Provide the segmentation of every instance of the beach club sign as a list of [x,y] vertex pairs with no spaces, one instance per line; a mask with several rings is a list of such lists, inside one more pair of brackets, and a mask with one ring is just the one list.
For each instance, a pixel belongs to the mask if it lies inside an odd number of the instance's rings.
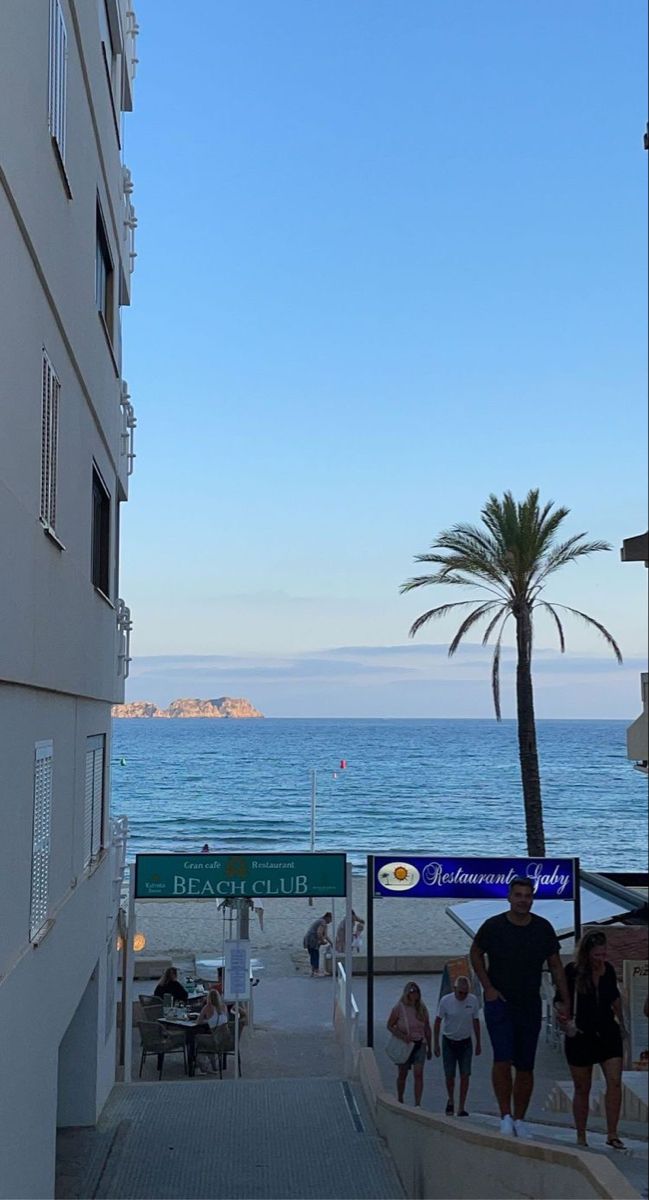
[[231,897],[295,897],[344,897],[346,893],[346,855],[341,853],[288,854],[221,854],[217,853],[181,854],[136,854],[135,886],[135,900],[189,899],[193,900],[220,899]]
[[506,898],[512,878],[520,877],[530,879],[536,900],[575,900],[575,860],[571,858],[509,858],[451,857],[439,855],[393,855],[373,857],[374,895],[436,898],[481,899]]

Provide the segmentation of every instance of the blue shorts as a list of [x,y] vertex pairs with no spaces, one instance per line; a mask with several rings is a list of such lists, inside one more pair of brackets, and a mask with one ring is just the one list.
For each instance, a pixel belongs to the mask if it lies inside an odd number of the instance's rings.
[[484,1015],[493,1050],[494,1062],[511,1062],[517,1070],[533,1071],[536,1051],[541,1026],[542,1011],[540,1002],[525,1006],[516,1005],[499,999],[484,1002]]
[[444,1073],[447,1079],[455,1078],[456,1070],[456,1064],[461,1076],[471,1075],[472,1054],[473,1054],[471,1037],[455,1040],[443,1035],[442,1040],[442,1054]]

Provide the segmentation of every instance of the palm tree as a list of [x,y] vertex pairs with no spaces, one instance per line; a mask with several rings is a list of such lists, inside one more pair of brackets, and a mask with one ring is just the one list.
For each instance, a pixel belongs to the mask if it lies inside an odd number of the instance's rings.
[[496,718],[501,719],[500,688],[500,664],[503,632],[511,617],[515,621],[517,653],[516,693],[519,749],[526,825],[528,855],[536,857],[546,854],[535,721],[532,676],[533,614],[541,609],[548,613],[556,626],[561,653],[565,651],[564,626],[557,610],[568,612],[595,629],[611,647],[619,664],[623,659],[616,641],[601,623],[581,611],[543,598],[547,580],[564,566],[592,553],[611,550],[611,545],[601,541],[586,542],[584,532],[557,543],[557,534],[570,510],[550,502],[540,507],[538,489],[533,489],[521,504],[507,491],[501,501],[492,493],[482,511],[482,527],[459,523],[438,536],[429,553],[415,556],[415,562],[435,564],[435,573],[411,578],[400,587],[402,594],[423,586],[441,584],[481,589],[487,597],[441,605],[418,616],[408,632],[413,638],[429,621],[443,617],[456,608],[471,606],[448,648],[452,657],[468,631],[484,618],[487,623],[481,643],[485,646],[496,631],[492,670],[492,687]]

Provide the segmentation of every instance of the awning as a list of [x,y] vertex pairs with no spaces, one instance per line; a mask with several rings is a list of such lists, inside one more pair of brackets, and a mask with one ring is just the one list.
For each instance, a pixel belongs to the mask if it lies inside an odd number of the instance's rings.
[[[616,918],[643,908],[646,903],[638,893],[596,874],[580,871],[581,918],[582,926],[610,921]],[[506,910],[505,900],[474,900],[446,906],[445,912],[472,938],[485,920]],[[559,938],[571,937],[574,933],[574,904],[570,901],[549,900],[537,902],[533,911],[549,920],[555,929]]]

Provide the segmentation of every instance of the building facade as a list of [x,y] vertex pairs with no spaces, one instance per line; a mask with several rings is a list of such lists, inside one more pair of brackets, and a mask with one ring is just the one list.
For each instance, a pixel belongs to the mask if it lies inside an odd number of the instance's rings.
[[117,920],[124,860],[124,827],[109,814],[111,703],[122,701],[129,660],[130,615],[119,590],[119,516],[133,464],[134,412],[121,371],[121,308],[130,303],[135,223],[131,179],[122,157],[124,113],[131,110],[138,26],[129,0],[2,0],[0,43],[0,545],[2,552],[0,609],[0,1197],[46,1197],[54,1194],[56,1127],[94,1124],[115,1079],[116,1046],[115,1017]]
[[[642,707],[642,712],[627,730],[627,756],[634,764],[637,769],[646,775],[648,770],[649,748],[649,673],[641,673],[640,688]],[[623,540],[621,558],[623,562],[643,562],[646,569],[649,565],[649,532]]]

